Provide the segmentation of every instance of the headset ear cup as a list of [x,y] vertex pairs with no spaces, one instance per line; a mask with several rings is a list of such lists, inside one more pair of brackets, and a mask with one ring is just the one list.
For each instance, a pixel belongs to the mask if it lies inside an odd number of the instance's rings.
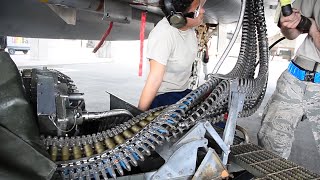
[[187,20],[185,16],[180,12],[176,12],[175,8],[174,7],[172,2],[175,0],[164,0],[164,6],[166,11],[168,15],[167,18],[171,26],[172,26],[179,29],[187,24]]
[[174,14],[168,17],[168,19],[170,24],[174,27],[179,29],[180,28],[186,25],[187,23],[187,19],[181,14]]

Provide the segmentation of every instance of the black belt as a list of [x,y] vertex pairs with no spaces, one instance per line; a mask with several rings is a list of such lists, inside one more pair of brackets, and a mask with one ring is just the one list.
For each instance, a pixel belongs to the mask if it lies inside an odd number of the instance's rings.
[[300,67],[296,65],[292,62],[289,63],[288,72],[289,72],[294,76],[300,80],[303,81],[307,81],[315,83],[320,83],[320,73],[318,72],[310,71],[301,69]]
[[319,62],[317,62],[313,60],[300,56],[296,56],[293,61],[295,65],[296,65],[302,69],[307,71],[316,72],[320,72],[320,66]]

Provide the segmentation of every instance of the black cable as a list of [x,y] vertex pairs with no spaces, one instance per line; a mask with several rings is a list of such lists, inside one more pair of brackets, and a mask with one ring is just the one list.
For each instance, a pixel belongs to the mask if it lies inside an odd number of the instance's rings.
[[[287,38],[283,37],[281,38],[276,41],[271,45],[270,45],[268,49],[270,50],[277,44],[283,40]],[[260,62],[261,61],[259,61],[258,61],[255,66],[256,68],[257,66]]]
[[284,37],[281,38],[276,41],[271,45],[269,46],[269,50],[271,50],[274,46],[286,38]]

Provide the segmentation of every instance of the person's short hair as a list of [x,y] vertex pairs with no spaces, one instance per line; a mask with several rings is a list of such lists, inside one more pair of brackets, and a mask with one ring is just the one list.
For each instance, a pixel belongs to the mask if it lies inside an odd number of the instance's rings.
[[[176,12],[187,13],[189,10],[191,5],[194,0],[172,0],[172,4]],[[166,17],[167,16],[168,16],[170,12],[167,12],[165,7],[164,4],[164,0],[160,0],[159,3],[160,6],[162,10]]]

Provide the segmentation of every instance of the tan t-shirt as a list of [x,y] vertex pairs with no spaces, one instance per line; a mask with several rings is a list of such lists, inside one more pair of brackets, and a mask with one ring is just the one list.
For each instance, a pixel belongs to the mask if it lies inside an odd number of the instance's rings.
[[[320,0],[295,0],[294,4],[293,2],[293,7],[300,10],[303,15],[310,18],[313,18],[316,22],[318,29],[320,29]],[[309,36],[308,35],[297,51],[296,56],[301,56],[308,59],[313,60],[317,62],[320,62],[320,50],[316,48],[315,44],[313,43],[313,39]]]
[[155,27],[151,32],[148,39],[147,51],[146,56],[149,60],[152,59],[166,66],[164,75],[163,80],[159,89],[157,95],[162,94],[168,92],[177,92],[186,90],[189,86],[189,79],[191,75],[192,65],[195,60],[197,53],[197,40],[195,32],[193,29],[182,31],[178,29],[171,26],[166,18],[163,18]]

